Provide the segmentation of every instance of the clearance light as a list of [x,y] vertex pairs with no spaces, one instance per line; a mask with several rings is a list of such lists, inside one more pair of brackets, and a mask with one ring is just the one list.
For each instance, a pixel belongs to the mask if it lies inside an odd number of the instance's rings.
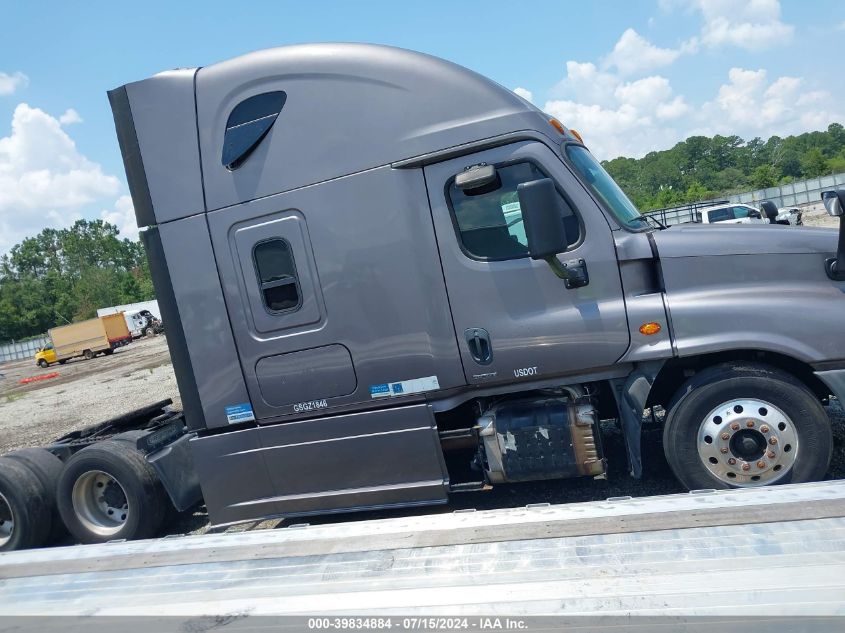
[[576,130],[570,128],[569,132],[580,142],[583,144],[584,142],[579,132]]
[[560,121],[553,117],[549,119],[549,123],[562,135],[566,135],[566,130],[563,125]]
[[646,336],[650,336],[659,333],[662,329],[660,324],[656,322],[648,322],[643,324],[639,328],[639,332]]

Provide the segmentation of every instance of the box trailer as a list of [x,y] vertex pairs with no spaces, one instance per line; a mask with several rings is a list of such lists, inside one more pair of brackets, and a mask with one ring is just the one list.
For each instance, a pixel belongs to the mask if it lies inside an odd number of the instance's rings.
[[97,315],[101,317],[112,314],[123,313],[128,328],[133,338],[138,338],[162,332],[161,313],[156,300],[152,300],[97,309]]
[[123,86],[109,93],[127,178],[164,321],[183,411],[159,404],[58,439],[50,445],[0,459],[6,550],[41,545],[55,525],[85,544],[155,535],[170,505],[181,511],[202,500],[214,526],[261,519],[446,503],[451,493],[528,480],[608,476],[599,420],[616,418],[623,434],[630,477],[642,477],[641,433],[644,409],[660,405],[666,410],[662,445],[672,472],[687,489],[731,489],[820,480],[827,471],[834,441],[824,406],[845,398],[845,344],[838,318],[845,305],[845,240],[829,229],[731,225],[661,227],[643,218],[575,133],[500,85],[455,64],[410,51],[360,44],[317,44],[270,49],[198,69],[179,69]]
[[63,364],[72,358],[83,357],[90,360],[99,354],[111,355],[114,350],[131,342],[132,338],[122,314],[113,314],[50,329],[47,333],[51,341],[35,354],[36,363],[43,368],[57,362]]

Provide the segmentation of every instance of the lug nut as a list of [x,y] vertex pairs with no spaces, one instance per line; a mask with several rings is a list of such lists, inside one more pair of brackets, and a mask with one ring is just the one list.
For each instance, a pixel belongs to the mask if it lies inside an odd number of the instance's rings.
[[731,424],[731,429],[735,431],[738,430],[739,430],[740,426],[738,423],[735,422]]
[[751,468],[750,464],[746,463],[743,463],[741,467],[743,471],[747,471]]
[[725,432],[726,433],[722,433],[720,437],[721,439],[727,441],[729,438],[730,440],[730,434]]
[[753,420],[749,420],[745,423],[748,428],[752,428],[755,426],[755,422]]
[[732,457],[728,459],[728,463],[731,465],[735,465],[737,460],[734,458]]
[[773,459],[775,456],[775,452],[773,451],[768,451],[767,456],[768,458]]
[[777,437],[773,437],[775,436],[769,438],[769,444],[774,445],[776,445],[778,442]]
[[768,425],[763,425],[760,427],[760,431],[763,433],[768,433],[770,429],[769,429]]
[[760,469],[762,469],[766,467],[766,462],[762,460],[758,460],[760,461],[757,461],[756,466]]
[[726,447],[722,447],[720,450],[721,453],[723,454],[727,454],[729,449]]

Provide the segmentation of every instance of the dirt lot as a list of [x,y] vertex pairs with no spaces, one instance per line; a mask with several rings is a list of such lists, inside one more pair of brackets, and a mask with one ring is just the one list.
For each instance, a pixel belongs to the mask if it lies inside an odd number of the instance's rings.
[[[99,357],[91,361],[78,360],[43,371],[30,360],[0,365],[0,414],[0,454],[19,447],[36,445],[50,440],[70,431],[166,398],[172,398],[178,407],[179,399],[165,338],[138,341],[108,357]],[[578,479],[497,486],[493,491],[455,494],[448,505],[424,509],[416,508],[405,511],[378,511],[352,515],[334,515],[307,519],[311,524],[429,512],[446,512],[464,508],[482,509],[521,506],[531,503],[558,503],[606,499],[613,496],[637,496],[683,492],[668,468],[662,453],[660,424],[647,419],[643,436],[644,478],[637,482],[627,476],[624,442],[612,421],[603,423],[603,441],[610,468],[607,480]],[[834,453],[828,478],[845,478],[845,414],[836,402],[829,410],[834,429]],[[161,534],[199,533],[207,530],[207,517],[203,508],[197,508],[163,527]],[[59,377],[21,386],[19,379],[58,370]],[[286,522],[267,521],[259,527],[272,527]],[[230,529],[248,529],[255,526],[245,525]]]
[[[164,335],[150,339],[140,339],[108,356],[99,356],[90,361],[81,358],[68,361],[65,365],[54,365],[47,369],[39,368],[32,359],[0,365],[0,422],[0,455],[16,448],[45,443],[66,433],[169,397],[179,406],[179,397]],[[22,378],[58,372],[58,377],[23,385],[19,383]]]

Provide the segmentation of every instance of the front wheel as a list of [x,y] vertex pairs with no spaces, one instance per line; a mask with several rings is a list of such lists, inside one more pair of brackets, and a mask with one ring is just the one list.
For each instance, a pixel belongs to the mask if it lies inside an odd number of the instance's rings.
[[720,364],[698,373],[682,387],[667,417],[663,438],[666,458],[677,478],[689,489],[749,487],[780,483],[815,481],[824,477],[829,465],[832,449],[832,431],[826,412],[816,397],[804,384],[785,372],[762,364]]
[[47,368],[49,365],[49,363],[44,359],[39,359],[37,364],[42,368]]

